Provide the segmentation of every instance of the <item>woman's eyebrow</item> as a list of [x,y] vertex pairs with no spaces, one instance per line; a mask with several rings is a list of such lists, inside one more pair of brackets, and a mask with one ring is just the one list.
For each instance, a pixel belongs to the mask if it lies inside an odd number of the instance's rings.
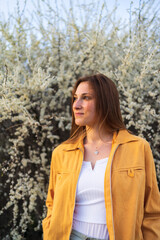
[[[90,96],[94,95],[90,93],[83,93],[79,95],[85,96],[83,95],[92,95]],[[77,96],[76,92],[74,95],[75,96]]]

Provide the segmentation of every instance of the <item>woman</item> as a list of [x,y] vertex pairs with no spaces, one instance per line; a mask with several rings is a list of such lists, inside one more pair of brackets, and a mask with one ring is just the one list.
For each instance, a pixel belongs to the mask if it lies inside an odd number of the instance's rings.
[[148,142],[141,138],[130,134],[126,129],[121,116],[118,92],[114,83],[102,73],[78,79],[73,90],[72,103],[72,122],[71,137],[65,142],[60,145],[53,151],[51,165],[48,193],[46,204],[48,209],[47,216],[43,221],[44,240],[71,240],[98,239],[121,240],[156,240],[160,239],[160,196],[156,180],[155,167],[151,151]]

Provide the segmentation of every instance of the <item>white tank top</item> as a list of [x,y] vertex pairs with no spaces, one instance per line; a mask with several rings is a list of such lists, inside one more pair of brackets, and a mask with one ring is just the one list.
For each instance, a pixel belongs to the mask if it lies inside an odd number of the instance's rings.
[[107,164],[108,158],[97,160],[93,170],[92,169],[91,162],[83,161],[82,166],[77,185],[76,197],[76,201],[75,206],[73,218],[73,224],[72,228],[90,237],[104,239],[109,239],[108,234],[106,222],[106,213],[104,195],[104,177]]

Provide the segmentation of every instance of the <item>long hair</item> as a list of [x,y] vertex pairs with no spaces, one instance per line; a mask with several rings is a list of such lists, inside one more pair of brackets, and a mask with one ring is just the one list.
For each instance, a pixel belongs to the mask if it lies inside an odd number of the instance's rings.
[[[120,109],[119,96],[118,91],[114,82],[103,74],[96,74],[94,75],[87,76],[83,77],[80,77],[76,82],[73,89],[72,94],[72,106],[73,108],[74,97],[76,90],[80,83],[84,82],[88,82],[93,90],[95,95],[96,102],[97,122],[99,125],[99,129],[103,128],[105,130],[109,132],[112,132],[117,131],[121,129],[126,129],[124,122],[123,122],[121,113]],[[80,136],[84,134],[85,136],[85,126],[77,126],[75,123],[75,119],[74,114],[72,108],[72,123],[69,141],[73,141],[77,140]]]

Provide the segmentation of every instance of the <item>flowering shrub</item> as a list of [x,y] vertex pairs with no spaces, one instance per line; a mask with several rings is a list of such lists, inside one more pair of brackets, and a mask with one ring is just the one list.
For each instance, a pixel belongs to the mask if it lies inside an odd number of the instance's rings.
[[[67,19],[57,18],[57,14],[47,2],[43,1],[46,12],[38,10],[39,21],[36,29],[31,27],[29,20],[23,15],[17,14],[13,26],[11,17],[5,22],[0,22],[0,32],[1,36],[0,49],[0,155],[0,173],[1,178],[0,187],[1,198],[0,211],[0,238],[17,240],[26,239],[42,239],[42,233],[41,222],[46,214],[45,201],[47,192],[51,154],[53,148],[68,137],[71,124],[70,96],[73,84],[78,77],[95,72],[101,72],[114,80],[119,90],[122,114],[127,127],[133,132],[147,139],[150,143],[155,161],[158,183],[160,183],[160,165],[158,149],[160,140],[158,134],[159,124],[158,91],[160,84],[158,75],[159,67],[159,58],[158,21],[157,12],[154,12],[152,1],[145,3],[136,11],[131,12],[129,27],[119,19],[115,20],[114,16],[116,8],[112,13],[108,14],[105,3],[99,10],[99,14],[95,14],[94,4],[78,6],[85,17],[83,23],[79,23],[74,16],[74,7],[69,10]],[[46,21],[43,26],[44,16]]]

